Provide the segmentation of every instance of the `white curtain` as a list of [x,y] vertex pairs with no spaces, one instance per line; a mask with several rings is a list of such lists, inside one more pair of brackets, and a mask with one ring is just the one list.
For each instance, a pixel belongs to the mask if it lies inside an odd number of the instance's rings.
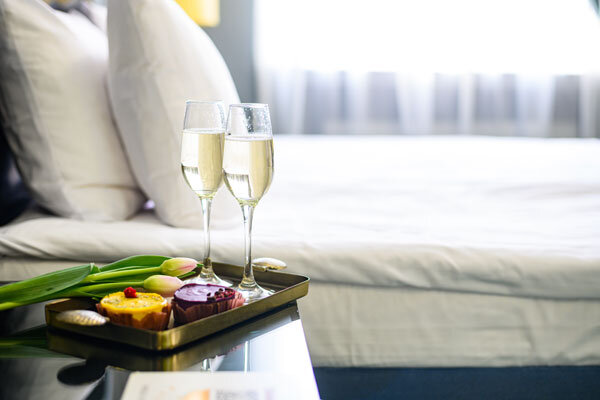
[[255,54],[259,101],[271,104],[274,128],[281,133],[362,134],[479,134],[513,136],[600,137],[600,21],[587,0],[431,0],[427,1],[339,0],[257,0],[255,9],[256,45]]

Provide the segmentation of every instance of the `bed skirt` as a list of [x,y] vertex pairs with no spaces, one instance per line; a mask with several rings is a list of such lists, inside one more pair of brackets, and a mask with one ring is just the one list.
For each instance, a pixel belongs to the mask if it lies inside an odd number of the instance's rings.
[[483,367],[561,365],[600,365],[600,300],[575,300],[517,297],[407,288],[382,288],[311,282],[308,296],[298,302],[312,361],[315,367]]

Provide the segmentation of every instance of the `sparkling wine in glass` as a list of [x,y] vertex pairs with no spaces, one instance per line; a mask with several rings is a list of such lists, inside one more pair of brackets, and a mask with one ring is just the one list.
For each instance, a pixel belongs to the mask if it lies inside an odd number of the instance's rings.
[[230,287],[231,283],[220,278],[214,273],[210,256],[210,214],[212,201],[223,181],[223,172],[222,168],[224,140],[224,111],[222,102],[211,102],[187,101],[184,120],[181,150],[181,165],[184,176],[188,184],[200,199],[203,213],[204,243],[205,256],[203,261],[204,265],[198,277],[194,278],[189,282],[218,284]]
[[267,104],[249,104],[235,104],[230,106],[226,127],[223,166],[224,177],[226,185],[241,206],[243,216],[245,232],[245,264],[243,278],[237,288],[243,295],[248,303],[268,296],[274,292],[261,287],[257,284],[254,277],[251,259],[251,246],[252,222],[254,209],[271,184],[273,173],[273,140],[269,110]]

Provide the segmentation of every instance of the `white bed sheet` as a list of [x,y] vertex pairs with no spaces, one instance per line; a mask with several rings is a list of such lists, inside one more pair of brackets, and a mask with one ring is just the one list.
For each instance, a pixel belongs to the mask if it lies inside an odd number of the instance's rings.
[[[272,187],[255,212],[253,255],[277,257],[287,261],[291,271],[308,275],[315,281],[390,287],[401,287],[551,298],[600,298],[600,141],[593,139],[517,139],[458,137],[280,137],[275,138],[275,175]],[[105,262],[134,254],[182,255],[201,258],[202,232],[164,226],[148,211],[129,221],[110,223],[88,223],[32,214],[0,229],[0,255],[7,257]],[[240,264],[243,257],[243,238],[241,224],[234,228],[219,228],[212,230],[213,259]]]

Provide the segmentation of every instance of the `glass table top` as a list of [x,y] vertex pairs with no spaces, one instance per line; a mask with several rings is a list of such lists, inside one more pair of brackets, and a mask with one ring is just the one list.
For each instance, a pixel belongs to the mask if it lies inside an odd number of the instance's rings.
[[[0,399],[117,399],[121,397],[132,371],[162,371],[158,379],[168,379],[168,372],[181,371],[192,371],[198,374],[218,374],[222,372],[240,372],[246,375],[260,374],[286,383],[285,388],[276,390],[277,398],[319,399],[319,397],[296,303],[293,303],[173,351],[165,352],[152,352],[110,342],[88,338],[46,327],[44,321],[44,306],[40,304],[0,312]],[[207,375],[188,375],[206,380]]]

